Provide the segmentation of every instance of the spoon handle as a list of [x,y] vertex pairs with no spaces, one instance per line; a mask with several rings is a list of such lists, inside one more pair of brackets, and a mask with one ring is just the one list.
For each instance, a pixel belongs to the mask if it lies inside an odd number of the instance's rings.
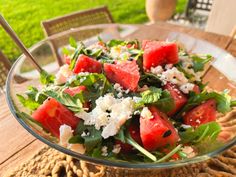
[[1,14],[0,15],[0,23],[4,29],[9,35],[21,50],[24,54],[33,64],[39,72],[43,71],[43,70],[40,66],[36,61],[29,51],[27,49],[22,42],[18,37],[11,27]]

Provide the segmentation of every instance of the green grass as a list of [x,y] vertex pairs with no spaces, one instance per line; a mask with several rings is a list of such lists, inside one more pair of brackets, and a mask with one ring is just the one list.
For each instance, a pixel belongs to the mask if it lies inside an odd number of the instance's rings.
[[[44,38],[44,35],[40,23],[41,21],[66,14],[75,11],[87,9],[102,5],[107,5],[112,14],[115,22],[120,23],[143,23],[148,21],[145,11],[145,0],[131,0],[127,1],[121,0],[85,0],[44,0],[0,0],[0,13],[7,19],[9,23],[20,37],[26,46],[29,47],[36,43]],[[20,52],[11,39],[7,36],[5,32],[0,27],[0,49],[7,55],[9,59],[14,60],[20,55]],[[186,0],[178,0],[177,12],[182,12],[185,7]]]

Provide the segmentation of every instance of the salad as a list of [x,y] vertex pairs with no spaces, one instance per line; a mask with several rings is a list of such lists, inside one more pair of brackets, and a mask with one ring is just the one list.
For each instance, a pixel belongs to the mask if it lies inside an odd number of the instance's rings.
[[217,115],[229,112],[236,103],[228,94],[227,90],[221,93],[209,90],[206,83],[201,83],[205,65],[213,59],[211,55],[201,55],[189,53],[175,42],[147,40],[140,42],[136,40],[129,41],[119,40],[111,40],[104,43],[100,37],[97,43],[87,46],[70,38],[70,47],[63,50],[65,63],[54,76],[42,71],[40,79],[42,85],[40,89],[30,85],[25,94],[17,94],[18,99],[29,111],[28,113],[17,111],[18,116],[31,125],[39,133],[49,137],[61,145],[72,150],[92,157],[118,161],[139,162],[151,162],[156,163],[190,158],[211,151],[222,145],[224,140],[220,137],[221,127],[217,120]]

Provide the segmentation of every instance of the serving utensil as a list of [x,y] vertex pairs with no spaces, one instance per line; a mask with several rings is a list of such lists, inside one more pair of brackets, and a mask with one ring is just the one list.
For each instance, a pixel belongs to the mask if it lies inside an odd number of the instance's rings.
[[32,63],[36,68],[39,72],[42,72],[43,70],[40,66],[36,61],[32,55],[28,50],[20,39],[9,24],[8,23],[4,17],[0,14],[0,23],[1,25],[4,29],[9,35],[20,49],[24,54],[29,61],[32,62]]

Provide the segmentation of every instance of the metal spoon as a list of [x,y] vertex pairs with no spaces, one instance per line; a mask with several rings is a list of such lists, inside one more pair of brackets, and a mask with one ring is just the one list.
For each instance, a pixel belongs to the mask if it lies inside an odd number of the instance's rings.
[[40,66],[36,61],[34,58],[24,45],[22,41],[21,41],[17,35],[13,30],[11,27],[2,15],[0,13],[0,23],[4,29],[9,35],[21,50],[28,59],[29,59],[39,72],[42,72],[43,70]]

